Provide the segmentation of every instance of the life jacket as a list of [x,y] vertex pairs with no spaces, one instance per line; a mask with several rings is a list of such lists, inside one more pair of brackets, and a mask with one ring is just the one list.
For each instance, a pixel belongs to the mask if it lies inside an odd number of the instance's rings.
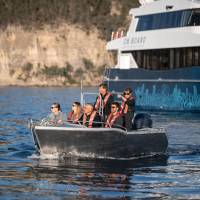
[[[93,111],[90,116],[88,126],[88,128],[92,128],[92,126],[94,119],[96,115],[96,111]],[[87,119],[87,115],[85,113],[83,116],[83,125],[85,125]]]
[[74,119],[73,117],[74,113],[72,110],[71,112],[69,112],[67,119],[69,121],[75,123],[77,123],[79,119],[79,118],[77,115]]
[[69,121],[72,121],[73,111],[70,111],[67,117],[68,122]]
[[105,127],[108,128],[109,126],[109,128],[113,126],[113,125],[116,120],[121,114],[120,112],[117,112],[116,116],[115,114],[114,116],[111,112],[109,115],[106,121]]
[[[103,103],[103,107],[104,109],[106,105],[109,98],[112,94],[108,92],[107,92],[104,98]],[[101,94],[100,94],[97,99],[95,106],[95,109],[98,110],[100,106],[101,100],[102,102],[102,98]]]
[[134,98],[132,95],[129,99],[123,100],[122,105],[121,103],[120,114],[122,114],[122,113],[126,114],[128,110],[128,105],[126,105],[127,100],[133,100]]

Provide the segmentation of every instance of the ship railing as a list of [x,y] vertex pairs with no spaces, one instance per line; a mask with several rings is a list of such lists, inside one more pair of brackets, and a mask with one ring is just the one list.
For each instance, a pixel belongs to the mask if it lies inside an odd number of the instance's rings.
[[[59,123],[52,122],[47,119],[48,118],[43,118],[41,121],[37,120],[29,119],[28,123],[29,127],[30,130],[31,128],[31,131],[34,131],[35,126],[52,127],[57,127],[74,128],[88,128],[87,126],[83,125],[83,121],[81,121],[81,120],[76,123],[73,123],[73,121],[63,121]],[[93,123],[99,126],[97,127],[91,127],[93,128],[118,128],[127,132],[127,129],[125,127],[118,125],[114,125],[114,127],[113,127],[109,124],[108,123],[108,127],[105,127],[106,123],[104,122],[94,121]],[[86,121],[86,123],[89,123],[89,121]]]
[[[86,100],[86,95],[89,96],[93,96],[91,95],[95,96],[95,98],[98,96],[102,97],[101,96],[99,93],[95,92],[82,92],[81,90],[81,105],[83,106],[87,103]],[[100,116],[104,117],[102,116],[104,116],[103,106],[103,102],[104,101],[100,100],[100,104],[98,112],[99,112]],[[93,99],[93,102],[97,101],[95,100],[97,99]],[[88,102],[90,102],[89,100]]]
[[121,38],[125,36],[124,31],[122,30],[120,31],[115,31],[117,32],[113,31],[111,34],[111,40],[113,40]]
[[106,67],[103,74],[103,81],[101,82],[105,82],[106,80],[108,88],[109,88],[109,79],[111,71],[111,68],[110,67]]
[[[86,96],[94,96],[94,99],[92,99],[93,103],[94,102],[97,100],[95,98],[100,95],[100,93],[94,92],[81,92],[81,101],[80,99],[81,105],[84,105],[88,102],[91,102],[91,98],[87,101],[86,100]],[[112,94],[117,96],[119,99],[120,97],[119,96],[121,96],[121,93],[119,92],[111,91]],[[101,103],[101,108],[103,106]]]

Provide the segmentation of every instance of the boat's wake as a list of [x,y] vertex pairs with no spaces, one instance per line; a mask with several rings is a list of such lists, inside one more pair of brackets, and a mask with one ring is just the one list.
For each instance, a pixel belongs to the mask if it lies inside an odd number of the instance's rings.
[[181,156],[185,155],[183,156],[192,155],[200,155],[200,146],[179,146],[181,147],[174,148],[172,147],[168,148],[168,154],[171,156],[177,156],[177,155]]
[[61,158],[61,157],[58,153],[50,154],[41,154],[35,153],[30,156],[28,156],[28,158],[32,159],[36,159],[39,160],[37,159],[46,160],[57,160]]
[[[115,160],[134,160],[150,158],[156,157],[163,156],[163,154],[153,154],[136,156],[131,157],[127,158],[120,157],[116,158],[117,157],[101,156],[97,155],[93,153],[80,153],[75,150],[72,151],[67,153],[61,153],[39,154],[35,154],[35,153],[28,157],[31,159],[42,160],[62,160],[67,158],[84,159],[92,159]],[[164,155],[167,156],[168,156],[168,154]]]
[[[72,150],[66,153],[42,153],[44,154],[35,153],[28,157],[32,159],[47,160],[60,160],[68,158],[73,158],[80,159],[78,158],[91,159],[99,159],[118,160],[133,160],[142,159],[160,156],[164,154],[153,154],[136,156],[127,158],[119,157],[118,158],[106,156],[100,156],[95,154],[91,152],[85,153],[81,153],[79,152],[75,149]],[[178,148],[169,147],[165,156],[174,156],[195,155],[200,155],[200,146],[192,146],[188,145],[186,146],[182,146],[180,145],[179,147],[175,146]]]

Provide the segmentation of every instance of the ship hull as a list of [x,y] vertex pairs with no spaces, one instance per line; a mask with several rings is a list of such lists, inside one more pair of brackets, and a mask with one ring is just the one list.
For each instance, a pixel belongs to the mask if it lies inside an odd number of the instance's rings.
[[104,78],[104,82],[107,83],[111,92],[121,93],[125,88],[130,87],[132,88],[136,97],[136,106],[143,109],[151,109],[171,111],[187,111],[200,112],[200,67],[193,67],[189,68],[167,70],[161,70],[157,71],[153,70],[135,69],[121,69],[115,68],[107,69]]

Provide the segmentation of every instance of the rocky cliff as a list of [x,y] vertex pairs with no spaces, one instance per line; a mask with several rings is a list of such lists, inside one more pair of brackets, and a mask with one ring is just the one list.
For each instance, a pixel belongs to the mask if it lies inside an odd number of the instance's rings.
[[0,6],[1,19],[0,24],[0,85],[38,85],[42,86],[47,85],[55,86],[60,85],[78,85],[82,78],[85,85],[95,85],[100,83],[105,66],[111,66],[115,63],[114,55],[106,51],[106,42],[109,40],[111,31],[127,26],[129,22],[128,18],[128,10],[135,5],[133,0],[132,4],[127,0],[123,1],[93,0],[74,1],[70,0],[51,1],[45,0],[37,1],[29,0],[23,1],[15,0],[1,1]]

